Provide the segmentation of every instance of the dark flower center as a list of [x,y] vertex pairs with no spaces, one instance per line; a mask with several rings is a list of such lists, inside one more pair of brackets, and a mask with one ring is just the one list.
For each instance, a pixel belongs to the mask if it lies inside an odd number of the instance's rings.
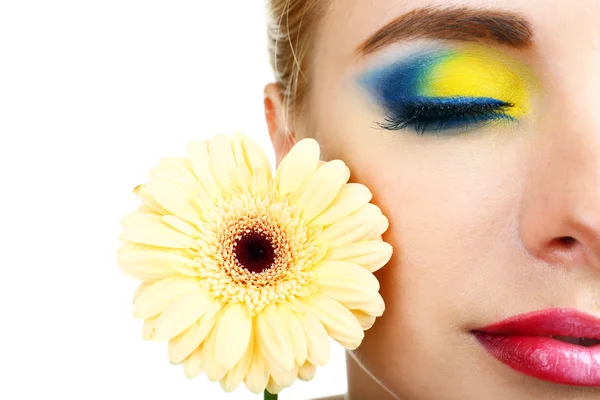
[[275,260],[275,250],[269,237],[259,232],[249,232],[244,234],[236,243],[234,250],[235,256],[239,264],[249,272],[260,273],[270,268],[273,264]]

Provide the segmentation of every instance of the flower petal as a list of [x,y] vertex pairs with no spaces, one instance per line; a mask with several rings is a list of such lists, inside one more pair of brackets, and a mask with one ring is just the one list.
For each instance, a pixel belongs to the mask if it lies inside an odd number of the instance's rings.
[[149,341],[154,340],[155,336],[155,332],[156,322],[159,316],[160,315],[155,315],[155,316],[145,319],[143,325],[142,331],[142,335],[143,339]]
[[341,246],[352,243],[357,242],[374,239],[375,232],[380,232],[379,235],[387,230],[389,224],[387,218],[383,215],[378,207],[369,203],[356,212],[325,228],[319,236],[318,241],[325,244],[330,248]]
[[192,238],[174,229],[162,220],[161,216],[149,214],[138,214],[134,216],[132,215],[123,220],[124,229],[120,237],[120,241],[127,241],[154,246],[170,248],[190,248],[193,244]]
[[221,193],[219,187],[216,182],[215,178],[212,174],[211,161],[208,149],[208,143],[203,141],[193,141],[187,147],[187,152],[193,170],[201,185],[209,195],[216,196]]
[[348,168],[342,160],[334,160],[318,168],[314,174],[310,177],[306,183],[298,188],[298,199],[296,204],[302,211],[302,216],[305,221],[311,221],[327,208],[331,204],[338,194],[340,190],[346,183],[350,177],[350,173]]
[[278,312],[288,330],[293,348],[296,365],[303,365],[306,360],[308,352],[305,333],[296,315],[292,310],[284,305],[279,307]]
[[252,354],[254,347],[254,342],[251,337],[251,340],[246,349],[242,357],[239,361],[225,376],[220,382],[221,386],[225,392],[231,392],[238,388],[238,387],[242,382],[248,371],[249,366],[252,358]]
[[250,188],[252,196],[257,199],[261,199],[266,195],[269,190],[269,179],[266,172],[261,168],[256,169],[252,178],[251,188]]
[[309,381],[313,379],[316,373],[316,366],[311,363],[307,361],[300,368],[298,374],[298,378],[304,381]]
[[210,158],[212,174],[215,178],[217,184],[221,189],[223,193],[231,194],[234,188],[237,188],[238,184],[237,179],[237,165],[234,155],[232,139],[226,135],[215,135],[208,143],[208,147]]
[[237,164],[237,176],[236,180],[239,190],[245,192],[249,192],[252,187],[252,176],[246,167],[242,164]]
[[152,169],[149,173],[149,182],[175,182],[185,187],[193,188],[199,183],[193,172],[191,164],[187,159],[177,156],[173,156],[171,157],[165,157],[161,159],[158,166]]
[[173,215],[166,215],[162,217],[163,221],[173,228],[186,235],[192,238],[196,238],[197,240],[199,234],[199,230],[195,227],[189,223],[178,217]]
[[319,288],[319,292],[341,303],[351,309],[360,309],[372,307],[368,304],[376,299],[374,298],[378,295],[379,283],[376,277],[370,272],[358,265],[341,261],[327,260],[318,264],[313,270],[316,276],[316,283]]
[[119,248],[120,251],[136,251],[140,250],[159,251],[164,252],[186,258],[190,258],[191,256],[189,251],[185,249],[176,249],[170,248],[160,247],[138,243],[130,242],[123,242]]
[[210,381],[214,382],[221,381],[228,371],[227,369],[222,367],[220,363],[217,362],[215,354],[217,334],[222,314],[220,312],[216,323],[203,345],[204,353],[204,368],[207,376]]
[[257,315],[256,320],[257,325],[256,327],[258,342],[265,358],[269,363],[274,365],[281,369],[288,370],[292,369],[294,364],[294,354],[292,342],[287,329],[282,318],[273,307],[267,307],[262,312]]
[[244,354],[249,345],[252,331],[252,319],[245,306],[240,303],[233,303],[223,313],[217,332],[215,353],[216,361],[224,368],[229,370],[237,364]]
[[355,348],[361,343],[364,336],[364,332],[354,315],[345,307],[336,301],[324,295],[316,294],[303,300],[306,306],[318,317],[325,327],[328,333],[334,340],[348,344]]
[[376,293],[372,299],[368,302],[356,308],[359,310],[371,315],[378,317],[382,315],[385,310],[385,304],[382,297],[380,293]]
[[255,342],[252,354],[252,359],[246,376],[244,382],[247,388],[254,394],[258,394],[264,391],[269,378],[269,374],[266,362],[258,346]]
[[359,310],[351,310],[351,311],[357,319],[360,324],[362,328],[362,329],[366,331],[372,327],[376,320],[376,316],[365,313]]
[[168,307],[162,312],[157,322],[155,339],[159,341],[171,339],[187,329],[201,317],[211,304],[213,299],[206,291],[196,284],[196,288],[183,295],[176,300],[170,303]]
[[206,216],[206,219],[210,219],[211,212],[213,211],[216,206],[217,196],[222,196],[223,194],[219,188],[213,190],[212,192],[201,187],[196,190],[196,194],[195,199],[199,207],[202,212],[203,217]]
[[135,210],[126,214],[121,220],[121,226],[126,227],[130,225],[133,225],[150,220],[151,221],[162,221],[162,215],[156,212],[150,208],[142,204]]
[[381,286],[374,274],[358,265],[344,261],[332,260],[324,260],[312,268],[316,276],[315,283],[319,286],[323,286],[339,288],[347,287],[359,291],[377,292]]
[[139,297],[148,287],[152,285],[153,282],[142,282],[136,289],[134,293],[133,299],[133,303],[135,303],[135,302]]
[[317,142],[313,139],[302,139],[293,146],[289,152],[281,161],[275,175],[275,185],[281,198],[293,192],[304,184],[305,180],[311,176],[317,168],[319,163],[320,150]]
[[126,274],[136,279],[144,281],[156,281],[177,274],[177,271],[172,267],[177,266],[185,266],[191,260],[166,251],[154,250],[132,250],[126,246],[122,246],[117,252],[117,263],[121,270]]
[[[123,242],[118,251],[123,253],[143,251],[165,253],[175,257],[182,258],[187,260],[184,264],[176,263],[170,264],[170,267],[178,273],[189,276],[200,276],[199,269],[198,271],[199,266],[193,259],[189,258],[192,257],[191,253],[185,249],[177,249],[160,247],[130,242]],[[178,218],[176,217],[170,216],[173,218]]]
[[169,214],[169,211],[168,211],[153,199],[151,195],[149,194],[145,185],[139,185],[134,188],[134,193],[140,200],[144,204],[159,214],[164,215]]
[[278,384],[271,378],[270,378],[267,385],[267,389],[269,393],[274,394],[279,394],[284,388],[284,387]]
[[184,220],[196,225],[200,223],[201,219],[201,212],[195,200],[195,195],[193,191],[175,182],[165,181],[156,181],[144,185],[145,190],[160,206],[169,211],[167,214],[172,214]]
[[328,208],[321,214],[311,222],[311,225],[319,225],[326,226],[336,222],[341,219],[353,213],[370,202],[372,198],[372,194],[366,186],[356,183],[348,183],[341,188],[337,196]]
[[202,346],[199,346],[183,361],[185,374],[190,380],[200,375],[203,369],[204,360],[203,357],[203,350]]
[[213,328],[216,322],[218,313],[220,312],[223,307],[223,303],[219,300],[215,300],[210,305],[202,317],[187,330],[175,338],[171,339],[169,343],[169,360],[175,364],[180,362],[184,359],[196,348],[201,345]]
[[288,387],[292,385],[297,378],[299,370],[299,366],[295,364],[291,370],[283,370],[278,368],[274,366],[270,366],[270,373],[273,380],[279,385],[283,387]]
[[268,159],[262,149],[245,135],[241,133],[234,134],[233,146],[235,157],[237,163],[238,177],[238,181],[242,189],[247,190],[251,190],[253,185],[253,179],[256,171],[262,170],[265,177],[271,179],[271,167]]
[[198,288],[198,284],[196,279],[182,276],[173,276],[161,280],[154,283],[143,291],[134,303],[133,314],[135,318],[149,318],[161,312],[174,300],[190,291]]
[[261,169],[267,174],[270,179],[271,175],[271,164],[263,149],[247,136],[241,133],[237,133],[233,136],[242,142],[242,148],[246,165],[251,172]]
[[242,190],[247,190],[251,184],[251,180],[253,168],[247,164],[244,153],[243,143],[238,136],[234,136],[232,143],[232,148],[236,165],[237,173],[236,171],[237,176],[236,181],[239,185]]
[[360,265],[367,270],[371,272],[375,272],[386,264],[391,258],[393,250],[391,245],[381,240],[370,240],[372,241],[357,242],[338,247],[330,248],[324,259],[344,261]]
[[307,311],[308,312],[296,314],[303,328],[306,337],[308,350],[307,357],[308,361],[318,366],[324,366],[329,361],[330,355],[330,344],[326,329],[316,315],[311,312]]

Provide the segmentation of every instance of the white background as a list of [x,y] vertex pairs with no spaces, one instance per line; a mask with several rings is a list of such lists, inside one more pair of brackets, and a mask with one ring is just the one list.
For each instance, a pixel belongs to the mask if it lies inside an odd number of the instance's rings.
[[[266,50],[264,6],[262,0],[158,1],[107,0],[50,1],[5,0],[0,2],[0,278],[0,399],[254,399],[243,387],[232,395],[223,394],[219,385],[202,378],[188,381],[180,367],[169,365],[165,344],[142,341],[140,321],[131,318],[132,296],[137,283],[119,272],[114,259],[120,218],[138,203],[130,190],[146,180],[146,172],[164,155],[182,154],[188,141],[238,129],[247,133],[272,154],[263,115],[262,89],[272,78]],[[283,400],[315,398],[346,391],[343,350],[333,346],[331,363],[310,383],[299,382],[279,396]]]

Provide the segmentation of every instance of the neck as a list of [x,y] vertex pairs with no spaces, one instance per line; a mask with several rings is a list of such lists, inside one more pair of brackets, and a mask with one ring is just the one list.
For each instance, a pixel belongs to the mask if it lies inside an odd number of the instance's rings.
[[379,384],[348,352],[346,355],[346,359],[348,382],[348,392],[345,400],[361,400],[365,399],[390,400],[399,400],[398,398],[390,393]]

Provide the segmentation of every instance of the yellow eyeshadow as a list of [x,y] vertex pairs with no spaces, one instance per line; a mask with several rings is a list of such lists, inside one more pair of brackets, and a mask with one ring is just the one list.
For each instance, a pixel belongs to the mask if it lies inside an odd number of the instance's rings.
[[530,89],[530,77],[526,67],[515,60],[509,60],[506,56],[502,56],[497,52],[479,45],[473,45],[452,52],[446,56],[440,58],[438,62],[431,66],[419,84],[419,93],[428,97],[453,97],[457,96],[472,97],[487,97],[511,103],[515,105],[506,111],[508,115],[515,118],[523,116],[529,109],[531,100]]

